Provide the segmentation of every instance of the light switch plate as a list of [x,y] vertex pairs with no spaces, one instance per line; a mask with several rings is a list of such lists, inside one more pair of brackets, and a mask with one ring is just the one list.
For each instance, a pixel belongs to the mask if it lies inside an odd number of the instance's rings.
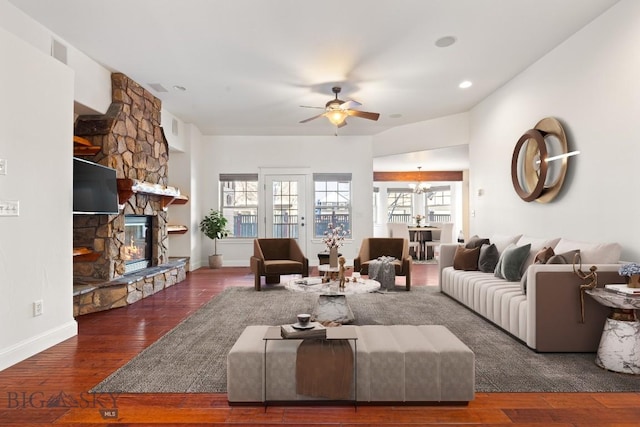
[[7,160],[5,159],[0,159],[0,175],[6,175],[7,173]]
[[19,216],[19,201],[14,201],[16,200],[10,201],[6,200],[2,201],[0,199],[0,216]]

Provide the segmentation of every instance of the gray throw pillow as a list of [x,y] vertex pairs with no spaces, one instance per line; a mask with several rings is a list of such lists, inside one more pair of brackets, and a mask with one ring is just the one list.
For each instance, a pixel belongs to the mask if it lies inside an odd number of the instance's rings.
[[483,244],[481,248],[478,263],[478,270],[488,273],[494,272],[499,258],[499,253],[497,247],[493,244]]
[[521,269],[530,252],[531,245],[530,243],[525,245],[517,247],[512,247],[505,249],[500,257],[499,263],[500,265],[500,272],[496,271],[495,275],[508,281],[520,281],[522,277]]
[[580,249],[575,249],[577,250],[568,251],[561,254],[557,254],[552,256],[547,260],[546,264],[573,264],[575,255],[580,253]]

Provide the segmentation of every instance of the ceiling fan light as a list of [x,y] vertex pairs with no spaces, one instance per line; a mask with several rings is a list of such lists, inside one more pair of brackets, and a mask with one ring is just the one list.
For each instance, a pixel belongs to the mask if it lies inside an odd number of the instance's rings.
[[347,116],[347,115],[344,111],[340,110],[334,110],[329,112],[328,111],[327,117],[331,123],[337,126],[341,125],[345,120]]

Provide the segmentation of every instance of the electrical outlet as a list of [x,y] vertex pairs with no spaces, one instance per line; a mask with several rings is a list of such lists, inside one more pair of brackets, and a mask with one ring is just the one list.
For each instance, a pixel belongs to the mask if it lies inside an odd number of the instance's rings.
[[33,317],[40,316],[43,314],[43,300],[38,300],[33,303]]

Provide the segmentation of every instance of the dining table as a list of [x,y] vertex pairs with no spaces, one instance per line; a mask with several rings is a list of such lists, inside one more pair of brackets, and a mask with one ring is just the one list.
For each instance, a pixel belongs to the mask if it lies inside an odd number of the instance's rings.
[[410,240],[419,242],[420,250],[419,249],[418,259],[423,260],[432,259],[434,255],[432,246],[427,246],[424,242],[430,242],[439,239],[440,228],[431,226],[409,226]]

